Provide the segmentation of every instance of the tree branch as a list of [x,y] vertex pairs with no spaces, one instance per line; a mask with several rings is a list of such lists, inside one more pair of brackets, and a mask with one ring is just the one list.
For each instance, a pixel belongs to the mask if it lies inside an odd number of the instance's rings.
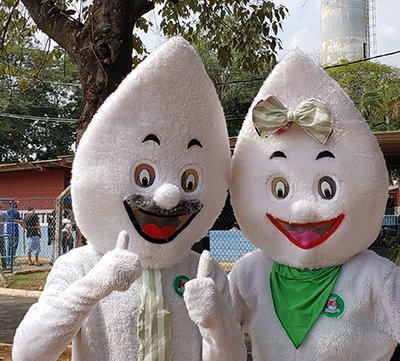
[[31,0],[21,0],[29,12],[31,16],[39,28],[68,52],[73,58],[77,58],[79,51],[77,44],[77,38],[84,25],[78,20],[70,18],[68,15],[55,5],[53,1]]
[[142,16],[149,12],[149,11],[153,10],[155,6],[153,2],[148,0],[136,0],[138,1],[133,1],[133,4],[132,9],[135,16],[134,22]]
[[17,0],[13,7],[12,8],[2,29],[1,30],[0,49],[3,48],[4,48],[5,39],[9,25],[10,25],[14,11],[15,11],[19,4],[19,0]]

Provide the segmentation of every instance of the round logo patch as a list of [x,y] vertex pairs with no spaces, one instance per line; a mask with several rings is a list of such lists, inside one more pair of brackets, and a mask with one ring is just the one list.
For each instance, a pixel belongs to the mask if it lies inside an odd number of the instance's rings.
[[343,314],[344,310],[345,307],[343,298],[339,295],[337,294],[331,293],[326,304],[323,312],[322,313],[326,316],[330,318],[336,318]]
[[176,292],[178,295],[179,296],[183,298],[183,296],[185,289],[185,283],[190,280],[187,276],[181,275],[177,277],[176,277],[174,281],[174,288]]

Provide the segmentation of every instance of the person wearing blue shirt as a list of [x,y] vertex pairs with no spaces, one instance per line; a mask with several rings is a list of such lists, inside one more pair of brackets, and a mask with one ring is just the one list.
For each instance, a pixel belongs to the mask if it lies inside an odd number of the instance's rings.
[[[12,256],[15,256],[17,248],[18,248],[19,236],[19,225],[22,221],[21,218],[20,213],[17,209],[17,203],[14,203],[14,207],[9,206],[11,207],[10,208],[7,212],[8,216],[8,221],[6,231],[8,235],[9,239],[9,244],[8,249],[12,252]],[[11,220],[13,220],[13,223],[11,223]]]
[[8,218],[7,212],[2,210],[2,206],[0,203],[0,248],[1,268],[6,269],[7,263],[6,256],[7,256],[6,252],[5,239],[4,230],[4,226],[7,222]]

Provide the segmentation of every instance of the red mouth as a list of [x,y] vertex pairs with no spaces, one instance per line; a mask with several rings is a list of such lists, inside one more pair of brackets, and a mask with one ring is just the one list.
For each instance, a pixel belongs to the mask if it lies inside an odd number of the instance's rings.
[[175,227],[169,226],[159,227],[158,225],[150,223],[143,226],[142,229],[143,232],[150,237],[157,239],[166,239],[172,236],[176,231]]
[[305,249],[310,249],[322,243],[332,235],[344,219],[345,215],[341,214],[337,217],[333,219],[319,222],[302,224],[286,222],[276,218],[267,213],[266,216],[291,242],[300,248]]

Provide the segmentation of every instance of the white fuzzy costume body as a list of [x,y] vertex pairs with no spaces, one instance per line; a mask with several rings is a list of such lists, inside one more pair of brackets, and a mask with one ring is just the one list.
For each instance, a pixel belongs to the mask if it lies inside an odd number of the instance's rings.
[[[56,360],[59,354],[64,351],[69,342],[73,339],[73,361],[118,360],[137,360],[138,345],[137,338],[137,317],[139,310],[141,281],[140,277],[126,292],[115,291],[105,298],[103,292],[95,293],[101,280],[89,277],[91,269],[100,261],[102,254],[96,251],[89,245],[71,251],[57,261],[50,275],[45,289],[37,304],[32,306],[18,330],[19,337],[24,334],[24,340],[18,339],[17,349],[14,353],[14,360]],[[191,251],[180,263],[163,272],[164,296],[171,313],[171,325],[172,339],[171,348],[172,360],[201,360],[203,341],[198,328],[189,318],[183,298],[177,295],[173,286],[176,276],[185,275],[192,279],[196,277],[199,255]],[[229,300],[230,296],[225,273],[218,267],[214,267],[215,271],[210,275],[214,280],[216,285]]]
[[238,261],[229,277],[233,287],[233,298],[238,319],[242,325],[243,331],[249,334],[252,344],[253,361],[273,360],[326,361],[348,360],[355,361],[389,361],[400,338],[400,311],[398,306],[400,295],[400,269],[391,262],[371,251],[361,252],[343,265],[342,272],[335,286],[334,292],[340,295],[345,303],[344,313],[339,318],[329,318],[322,314],[314,325],[299,349],[295,348],[282,327],[275,313],[270,291],[269,275],[273,261],[264,255],[263,251],[257,250]]
[[[209,360],[241,360],[245,353],[238,326],[233,323],[233,312],[227,277],[217,263],[208,260],[208,272],[196,280],[199,256],[191,251],[191,246],[206,234],[223,207],[227,191],[230,155],[228,137],[223,112],[213,85],[195,51],[184,39],[177,37],[170,40],[154,52],[133,71],[99,109],[82,138],[74,161],[71,191],[75,218],[89,245],[72,251],[56,260],[38,303],[32,306],[17,330],[14,342],[13,357],[15,361],[56,360],[72,340],[74,361],[106,361],[153,360],[166,361]],[[201,295],[216,302],[206,310]],[[192,286],[188,292],[183,282],[190,278]],[[154,274],[156,289],[151,280]],[[139,325],[144,326],[143,337]]]
[[[261,88],[250,109],[238,138],[231,168],[231,196],[233,208],[241,229],[249,240],[260,249],[238,261],[229,276],[235,311],[244,331],[251,336],[254,361],[299,360],[303,361],[326,360],[366,361],[389,360],[396,345],[400,340],[400,270],[392,263],[367,250],[377,237],[386,206],[388,180],[385,162],[376,139],[344,91],[308,57],[297,50],[292,52],[274,69]],[[279,317],[273,300],[271,284],[272,266],[278,263],[282,268],[309,272],[341,266],[341,271],[323,309],[299,346],[292,342],[282,322],[284,315]],[[302,102],[315,99],[326,104],[330,111],[331,133],[325,142],[318,142],[296,123],[265,137],[258,135],[253,120],[253,109],[270,96],[276,97],[289,111],[291,120]]]

